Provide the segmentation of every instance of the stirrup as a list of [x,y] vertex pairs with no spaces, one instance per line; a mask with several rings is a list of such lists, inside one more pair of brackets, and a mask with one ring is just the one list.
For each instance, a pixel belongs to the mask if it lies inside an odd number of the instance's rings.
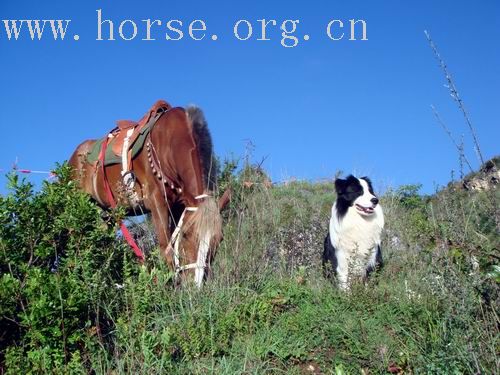
[[125,188],[127,192],[132,192],[134,188],[136,179],[136,177],[132,170],[127,172],[125,172],[122,176],[123,183]]

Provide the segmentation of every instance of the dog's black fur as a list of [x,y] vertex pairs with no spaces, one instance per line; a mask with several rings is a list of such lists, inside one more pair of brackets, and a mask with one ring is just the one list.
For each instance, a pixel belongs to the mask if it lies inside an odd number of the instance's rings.
[[329,231],[325,238],[324,243],[324,250],[322,258],[323,274],[326,278],[334,278],[338,264],[337,259],[335,253],[335,249],[332,244],[330,237]]

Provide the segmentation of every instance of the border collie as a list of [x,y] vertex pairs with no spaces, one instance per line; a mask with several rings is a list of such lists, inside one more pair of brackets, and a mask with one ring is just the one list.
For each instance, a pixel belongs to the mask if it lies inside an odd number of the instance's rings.
[[349,283],[352,278],[360,277],[365,278],[378,266],[382,266],[381,241],[381,233],[384,226],[384,218],[382,208],[379,204],[379,200],[374,194],[371,182],[368,177],[357,178],[351,175],[344,179],[336,179],[335,186],[337,198],[332,208],[329,230],[324,242],[323,265],[325,276],[330,277],[334,273],[337,277],[339,287],[345,290],[349,288]]

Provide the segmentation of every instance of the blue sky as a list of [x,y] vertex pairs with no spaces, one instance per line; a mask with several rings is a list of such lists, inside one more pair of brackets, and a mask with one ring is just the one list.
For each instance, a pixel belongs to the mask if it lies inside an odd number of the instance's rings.
[[[447,64],[476,128],[485,159],[499,153],[500,83],[500,2],[494,0],[476,1],[337,1],[210,1],[18,1],[3,0],[0,4],[0,19],[71,19],[65,41],[54,41],[49,33],[40,41],[32,41],[24,28],[18,40],[8,40],[4,26],[0,22],[0,169],[8,170],[18,156],[20,169],[49,170],[58,162],[68,159],[76,146],[84,139],[101,137],[114,126],[114,121],[121,118],[139,119],[156,99],[162,98],[177,106],[195,103],[205,110],[218,156],[244,155],[247,140],[255,144],[254,161],[267,157],[264,165],[275,181],[291,178],[306,179],[332,178],[337,170],[371,176],[378,188],[421,182],[426,193],[449,181],[451,170],[458,170],[458,154],[434,118],[429,105],[436,106],[447,125],[458,139],[463,133],[468,158],[478,167],[470,135],[461,114],[444,86],[445,80],[422,31],[429,30]],[[331,19],[342,20],[348,33],[348,19],[365,19],[368,41],[330,41],[326,34],[326,26]],[[165,40],[166,26],[160,27],[153,32],[156,41],[142,41],[146,33],[143,18],[159,19],[164,23],[172,19],[182,20],[184,36],[180,41]],[[286,19],[300,19],[296,33],[300,43],[294,48],[282,48],[279,26]],[[97,9],[102,9],[102,18],[114,21],[116,41],[97,41]],[[253,23],[254,34],[249,41],[238,41],[233,34],[233,25],[241,18]],[[118,40],[118,25],[125,19],[135,20],[139,35],[132,41]],[[190,40],[186,26],[194,19],[203,19],[208,27],[203,41]],[[257,19],[276,19],[278,26],[266,33],[270,41],[258,41],[261,26]],[[6,192],[3,176],[0,180],[0,193]],[[29,179],[38,183],[40,176],[30,175]]]

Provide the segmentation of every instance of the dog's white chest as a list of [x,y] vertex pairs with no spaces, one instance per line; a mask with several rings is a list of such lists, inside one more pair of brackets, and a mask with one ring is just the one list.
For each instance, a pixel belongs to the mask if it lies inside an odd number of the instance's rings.
[[335,247],[338,258],[343,258],[350,264],[353,270],[363,271],[370,260],[373,256],[381,242],[381,234],[384,224],[383,213],[381,207],[377,206],[374,215],[367,218],[360,215],[356,212],[354,208],[350,208],[344,217],[339,221],[335,208],[333,208],[330,223],[330,235],[333,247]]

